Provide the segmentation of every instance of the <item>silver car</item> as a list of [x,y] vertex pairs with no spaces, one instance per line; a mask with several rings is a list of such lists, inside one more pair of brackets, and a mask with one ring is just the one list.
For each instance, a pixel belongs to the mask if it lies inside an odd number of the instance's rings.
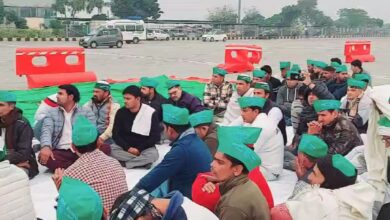
[[111,48],[115,46],[120,49],[123,45],[123,37],[120,30],[116,28],[103,28],[91,33],[79,40],[79,45],[85,48],[91,47],[92,48],[96,48],[99,46],[108,46]]

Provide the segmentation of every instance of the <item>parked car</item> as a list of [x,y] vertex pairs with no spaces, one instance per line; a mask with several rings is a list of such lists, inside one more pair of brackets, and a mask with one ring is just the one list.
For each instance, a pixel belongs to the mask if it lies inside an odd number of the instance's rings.
[[202,34],[202,39],[204,42],[209,41],[211,42],[216,41],[224,41],[224,43],[227,39],[227,35],[221,30],[216,30],[209,32],[203,35]]
[[178,37],[183,38],[184,36],[184,38],[188,37],[186,33],[182,32],[172,32],[170,33],[171,37]]
[[94,32],[93,32],[84,37],[80,39],[79,44],[81,46],[85,48],[91,47],[92,48],[96,48],[100,46],[108,46],[111,48],[115,46],[120,49],[123,45],[123,37],[120,30],[116,28],[102,28]]
[[165,32],[161,30],[147,30],[147,39],[150,40],[167,40],[167,42],[170,38],[169,34],[168,34]]

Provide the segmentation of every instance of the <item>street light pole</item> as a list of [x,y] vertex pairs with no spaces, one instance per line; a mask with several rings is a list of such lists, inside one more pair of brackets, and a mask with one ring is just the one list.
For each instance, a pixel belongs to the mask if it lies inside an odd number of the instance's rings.
[[241,0],[238,0],[238,22],[236,23],[240,24],[241,22]]

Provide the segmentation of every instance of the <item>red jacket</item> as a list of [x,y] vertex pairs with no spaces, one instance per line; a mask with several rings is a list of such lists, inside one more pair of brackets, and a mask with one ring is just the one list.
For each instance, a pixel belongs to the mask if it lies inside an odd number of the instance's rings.
[[[202,191],[203,186],[207,183],[207,179],[206,179],[205,175],[213,175],[210,173],[199,173],[192,186],[192,200],[196,203],[205,207],[214,212],[216,207],[217,203],[221,197],[218,185],[217,186],[215,192],[210,194]],[[267,201],[268,205],[270,209],[274,207],[274,203],[272,193],[270,189],[266,180],[260,170],[261,169],[255,169],[250,172],[248,176],[250,180],[251,180],[257,185]]]

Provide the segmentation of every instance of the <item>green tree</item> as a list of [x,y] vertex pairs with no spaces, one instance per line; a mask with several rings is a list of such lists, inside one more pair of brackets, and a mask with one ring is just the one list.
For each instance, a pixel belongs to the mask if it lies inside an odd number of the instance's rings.
[[0,24],[2,24],[4,20],[4,4],[3,0],[0,0]]
[[282,24],[282,15],[280,14],[274,14],[274,15],[266,19],[265,18],[264,25],[269,26],[281,26]]
[[90,13],[95,9],[93,8],[97,8],[99,11],[100,12],[104,5],[104,1],[102,0],[88,0],[86,4],[86,10],[89,14]]
[[302,13],[301,9],[298,6],[294,5],[290,5],[292,6],[287,6],[283,7],[281,12],[280,14],[282,17],[281,21],[281,25],[286,26],[290,26],[300,17]]
[[54,11],[64,15],[66,18],[66,10],[67,12],[66,8],[68,3],[68,0],[56,0],[56,2],[51,6]]
[[245,24],[256,24],[260,25],[264,24],[265,18],[265,17],[260,14],[257,10],[256,8],[254,8],[247,10],[243,19],[242,18],[242,23]]
[[117,16],[121,18],[126,18],[130,16],[138,16],[142,18],[143,19],[151,19],[155,20],[159,18],[163,12],[160,8],[159,4],[157,0],[113,0],[111,6],[111,10],[115,16]]
[[359,27],[366,26],[369,20],[369,18],[368,14],[365,10],[361,9],[351,9],[343,8],[345,9],[340,9],[338,12],[339,18],[337,21],[337,25],[343,27],[355,28]]
[[232,24],[236,23],[238,18],[238,16],[234,9],[225,5],[226,6],[220,7],[218,7],[211,11],[209,11],[208,20],[219,23]]

